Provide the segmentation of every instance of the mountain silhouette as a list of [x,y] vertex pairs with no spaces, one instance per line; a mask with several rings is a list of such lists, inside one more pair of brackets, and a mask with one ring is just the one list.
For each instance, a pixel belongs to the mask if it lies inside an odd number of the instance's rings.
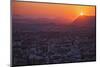
[[65,32],[71,32],[69,31],[74,32],[78,31],[91,32],[89,31],[94,32],[95,32],[96,19],[95,16],[79,16],[78,18],[73,21],[73,23],[68,24],[70,23],[66,20],[67,21],[60,19],[51,19],[47,18],[49,19],[45,18],[41,18],[35,19],[23,17],[13,17],[12,22],[13,20],[12,26],[15,32],[16,31],[25,31],[38,32],[42,31],[46,32],[50,31],[48,32],[52,31]]
[[65,19],[58,19],[44,18],[37,18],[33,19],[29,17],[30,18],[24,17],[15,16],[14,18],[13,16],[12,22],[13,20],[12,26],[14,31],[25,31],[38,32],[42,31],[46,32],[51,31],[64,31],[68,29],[66,28],[69,23],[70,22],[63,20]]
[[71,28],[75,31],[95,31],[96,21],[96,17],[94,16],[80,16],[76,19],[75,19],[71,25]]

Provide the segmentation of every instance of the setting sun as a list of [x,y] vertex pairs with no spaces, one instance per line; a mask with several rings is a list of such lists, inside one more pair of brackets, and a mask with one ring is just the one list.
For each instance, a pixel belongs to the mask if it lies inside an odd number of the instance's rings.
[[63,5],[58,4],[54,4],[50,3],[52,4],[40,3],[25,2],[24,2],[14,2],[12,6],[14,7],[12,7],[13,13],[13,15],[16,16],[16,15],[19,16],[17,15],[24,16],[22,15],[27,16],[29,16],[33,18],[38,16],[43,17],[50,17],[60,19],[58,18],[63,19],[65,20],[65,18],[67,22],[71,22],[75,20],[77,17],[86,15],[87,16],[95,16],[95,7],[93,6],[88,6],[74,5],[65,5],[61,4]]
[[79,14],[82,16],[85,14],[82,12]]

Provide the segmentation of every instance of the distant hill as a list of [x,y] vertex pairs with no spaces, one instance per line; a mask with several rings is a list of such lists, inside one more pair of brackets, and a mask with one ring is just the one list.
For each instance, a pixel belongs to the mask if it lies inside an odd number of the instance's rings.
[[96,21],[96,17],[94,16],[79,16],[76,20],[75,19],[71,25],[70,25],[73,30],[76,31],[93,31],[91,32],[95,31]]
[[46,32],[50,31],[48,32],[53,31],[64,31],[68,30],[68,28],[69,22],[67,25],[67,21],[66,21],[63,19],[58,19],[44,18],[35,18],[35,19],[28,17],[29,18],[26,17],[14,16],[12,20],[12,23],[13,31],[27,31],[38,32],[42,31]]
[[77,31],[90,32],[95,32],[95,28],[96,20],[95,16],[80,16],[76,19],[72,22],[74,23],[68,24],[70,22],[66,23],[68,22],[63,19],[57,19],[43,18],[38,18],[36,19],[35,17],[35,19],[24,17],[15,16],[14,18],[13,16],[12,23],[13,31],[25,31],[38,32],[42,31],[46,32],[50,31],[48,32],[53,31],[57,32],[55,31],[63,32],[74,32],[72,31],[77,32]]

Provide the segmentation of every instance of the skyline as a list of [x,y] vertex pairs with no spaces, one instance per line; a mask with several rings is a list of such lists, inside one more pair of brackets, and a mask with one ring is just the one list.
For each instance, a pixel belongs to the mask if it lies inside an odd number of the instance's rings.
[[97,7],[93,6],[87,6],[79,5],[75,5],[65,4],[67,5],[63,4],[62,5],[60,4],[56,4],[50,3],[52,4],[45,3],[41,3],[27,2],[13,2],[12,8],[13,12],[13,16],[19,15],[22,16],[29,16],[33,18],[35,17],[39,18],[37,17],[43,17],[41,16],[49,18],[50,16],[50,18],[65,19],[69,22],[70,22],[74,21],[77,17],[82,16],[81,14],[85,15],[86,16],[95,16],[95,10],[96,12],[95,8]]

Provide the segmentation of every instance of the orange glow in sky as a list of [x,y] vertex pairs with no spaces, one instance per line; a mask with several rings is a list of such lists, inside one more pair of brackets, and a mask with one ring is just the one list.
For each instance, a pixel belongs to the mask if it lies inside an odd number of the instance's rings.
[[80,15],[83,16],[85,14],[82,12],[80,12]]
[[72,21],[78,17],[78,16],[82,15],[91,16],[95,16],[95,6],[89,6],[75,5],[69,5],[65,4],[67,5],[63,4],[53,4],[41,3],[27,2],[13,2],[12,6],[13,14],[14,15],[30,16],[43,16],[50,17],[48,16],[52,17],[66,19],[71,22]]

